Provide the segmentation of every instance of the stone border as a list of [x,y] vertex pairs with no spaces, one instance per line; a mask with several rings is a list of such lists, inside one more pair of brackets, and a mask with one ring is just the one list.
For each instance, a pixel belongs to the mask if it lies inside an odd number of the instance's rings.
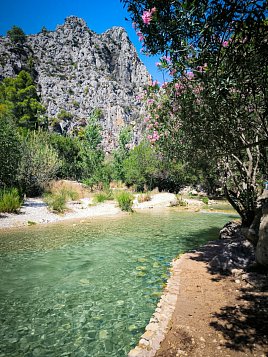
[[160,347],[160,343],[163,341],[170,326],[171,318],[175,309],[178,293],[179,295],[179,278],[180,266],[182,262],[182,259],[178,258],[173,260],[171,264],[171,275],[168,281],[162,296],[158,303],[154,313],[145,329],[145,333],[142,335],[140,340],[137,346],[128,353],[128,357],[153,357],[156,353]]

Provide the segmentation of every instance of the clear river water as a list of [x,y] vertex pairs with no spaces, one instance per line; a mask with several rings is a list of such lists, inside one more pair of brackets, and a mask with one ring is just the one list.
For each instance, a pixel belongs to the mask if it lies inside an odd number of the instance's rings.
[[198,246],[217,237],[219,230],[225,223],[238,216],[225,213],[207,213],[179,212],[175,210],[153,211],[154,210],[115,218],[97,219],[76,224],[69,223],[30,227],[0,233],[0,357],[53,357],[68,356],[72,357],[125,356],[130,349],[134,347],[153,313],[167,278],[171,260],[183,252]]

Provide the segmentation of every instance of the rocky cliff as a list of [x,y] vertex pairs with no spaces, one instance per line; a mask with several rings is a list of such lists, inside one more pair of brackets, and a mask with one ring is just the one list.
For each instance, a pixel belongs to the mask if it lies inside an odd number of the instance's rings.
[[78,126],[84,126],[92,110],[99,108],[102,113],[100,121],[103,127],[104,145],[109,152],[116,144],[120,129],[126,125],[132,125],[134,133],[134,140],[139,141],[142,123],[141,118],[142,107],[136,98],[150,79],[149,75],[145,67],[138,57],[135,49],[128,38],[126,31],[120,27],[114,27],[102,34],[96,34],[88,28],[84,20],[71,16],[66,19],[64,24],[57,27],[55,31],[42,30],[39,34],[27,36],[27,42],[18,50],[7,37],[0,37],[0,78],[16,75],[22,69],[26,68],[34,74],[38,89],[43,103],[47,110],[48,118],[56,118],[59,113],[64,110],[71,114],[67,118],[53,121],[59,131],[73,131]]

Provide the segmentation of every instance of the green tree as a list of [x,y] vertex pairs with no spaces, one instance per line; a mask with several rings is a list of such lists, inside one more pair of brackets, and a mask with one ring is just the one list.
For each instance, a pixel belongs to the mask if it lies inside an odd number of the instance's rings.
[[56,151],[47,142],[47,137],[46,133],[33,131],[28,133],[28,135],[24,138],[22,155],[18,172],[18,180],[22,191],[29,196],[35,196],[41,194],[49,181],[55,178],[61,163]]
[[20,138],[17,132],[17,129],[14,123],[11,113],[9,113],[6,107],[0,104],[0,146],[1,150],[0,161],[0,186],[8,187],[12,187],[16,184],[17,176],[18,169],[21,157],[21,143]]
[[14,26],[9,30],[7,31],[7,35],[10,39],[12,43],[19,45],[23,45],[27,40],[27,38],[24,32],[20,27]]
[[[150,140],[162,142],[162,146],[179,156],[184,151],[190,158],[197,150],[201,159],[213,163],[223,173],[222,182],[227,198],[241,216],[244,225],[249,226],[254,217],[258,192],[258,181],[262,179],[262,163],[266,161],[265,154],[268,141],[267,106],[267,69],[268,65],[267,40],[266,1],[237,1],[211,2],[181,1],[177,2],[139,1],[126,0],[125,3],[131,13],[132,18],[143,33],[145,48],[153,54],[160,53],[164,55],[161,60],[161,66],[171,72],[173,80],[161,93],[155,85],[150,90],[149,97],[151,105],[149,110],[154,112],[153,118],[148,121],[153,125],[155,133],[150,134]],[[162,113],[155,111],[158,100],[163,104]]]
[[102,130],[101,126],[98,121],[99,117],[99,113],[97,111],[93,111],[92,115],[90,117],[83,133],[80,134],[80,141],[81,149],[80,153],[82,161],[82,177],[86,179],[93,178],[94,184],[96,180],[96,173],[100,172],[102,166],[104,161],[104,152],[101,146],[102,138],[102,133],[101,135]]
[[125,127],[121,129],[119,136],[119,140],[118,147],[113,153],[113,176],[115,180],[120,180],[124,181],[125,178],[124,174],[123,163],[129,155],[130,149],[130,142],[132,138],[132,134],[130,129],[129,127]]
[[28,72],[23,70],[14,78],[5,78],[0,84],[0,103],[7,105],[11,111],[15,118],[17,125],[22,128],[31,130],[36,129],[43,124],[40,119],[45,111],[45,108],[41,105],[39,96],[38,96],[33,80]]
[[78,138],[74,137],[74,138],[57,134],[58,133],[48,133],[47,141],[57,152],[58,155],[61,162],[61,166],[57,172],[57,178],[74,179],[78,180],[81,179],[81,164],[80,147],[80,143]]
[[158,164],[158,159],[155,151],[149,143],[144,141],[137,146],[132,149],[129,154],[128,158],[125,159],[123,166],[125,181],[128,185],[135,185],[138,191],[143,191],[146,185],[150,189],[153,187],[154,177],[157,173],[159,169]]

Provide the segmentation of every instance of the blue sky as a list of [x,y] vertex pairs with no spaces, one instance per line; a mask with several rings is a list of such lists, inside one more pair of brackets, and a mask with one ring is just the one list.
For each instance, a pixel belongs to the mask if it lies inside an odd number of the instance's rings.
[[0,35],[6,35],[6,31],[14,25],[21,27],[26,34],[34,34],[40,31],[43,26],[50,30],[54,30],[58,24],[63,24],[64,20],[67,16],[74,15],[83,18],[86,22],[89,28],[97,33],[101,33],[113,26],[123,26],[127,31],[130,39],[136,48],[140,58],[144,62],[153,78],[163,83],[163,74],[156,68],[155,64],[158,60],[157,56],[152,58],[144,56],[140,53],[141,45],[130,21],[124,20],[128,15],[126,10],[120,0],[44,0],[1,0],[0,15]]

